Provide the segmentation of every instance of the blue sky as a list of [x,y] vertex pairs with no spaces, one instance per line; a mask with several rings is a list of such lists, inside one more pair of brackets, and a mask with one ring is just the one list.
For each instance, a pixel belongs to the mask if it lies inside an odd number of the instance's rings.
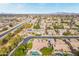
[[15,13],[20,14],[33,13],[54,13],[61,12],[74,13],[79,13],[79,3],[6,3],[4,4],[0,4],[0,13]]

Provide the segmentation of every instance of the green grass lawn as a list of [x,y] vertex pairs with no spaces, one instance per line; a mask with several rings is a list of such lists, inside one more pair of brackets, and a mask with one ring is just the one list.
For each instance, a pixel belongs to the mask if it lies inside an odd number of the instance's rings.
[[15,56],[25,56],[27,53],[28,49],[31,49],[32,47],[32,42],[31,42],[24,44],[18,47],[18,49],[12,54]]
[[48,47],[45,47],[40,50],[42,53],[42,55],[48,56],[52,55],[53,49],[50,47],[46,48]]
[[28,42],[30,43],[27,43],[27,48],[30,49],[32,48],[32,42]]
[[24,45],[19,46],[19,48],[12,54],[15,56],[22,56],[26,55],[27,51],[26,52],[27,48],[27,45],[26,44]]

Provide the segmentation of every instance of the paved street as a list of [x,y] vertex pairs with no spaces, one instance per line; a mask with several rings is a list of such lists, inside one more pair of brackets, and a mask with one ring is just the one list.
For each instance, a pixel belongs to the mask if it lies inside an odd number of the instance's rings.
[[26,23],[24,22],[14,27],[6,32],[5,32],[1,34],[0,33],[0,38],[9,33],[15,29],[19,28],[23,23]]

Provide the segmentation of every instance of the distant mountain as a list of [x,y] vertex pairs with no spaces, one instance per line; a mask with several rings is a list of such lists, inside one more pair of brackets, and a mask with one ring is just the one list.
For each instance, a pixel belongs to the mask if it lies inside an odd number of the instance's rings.
[[79,13],[73,13],[61,12],[55,12],[57,13],[53,13],[41,14],[33,14],[35,13],[31,14],[33,13],[29,14],[19,14],[7,13],[0,13],[0,16],[9,16],[22,15],[79,15]]

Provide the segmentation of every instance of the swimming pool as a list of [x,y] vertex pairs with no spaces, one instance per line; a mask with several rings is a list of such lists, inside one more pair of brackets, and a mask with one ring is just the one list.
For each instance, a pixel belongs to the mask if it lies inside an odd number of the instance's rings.
[[41,56],[41,52],[36,50],[33,50],[29,52],[29,55],[34,56]]

